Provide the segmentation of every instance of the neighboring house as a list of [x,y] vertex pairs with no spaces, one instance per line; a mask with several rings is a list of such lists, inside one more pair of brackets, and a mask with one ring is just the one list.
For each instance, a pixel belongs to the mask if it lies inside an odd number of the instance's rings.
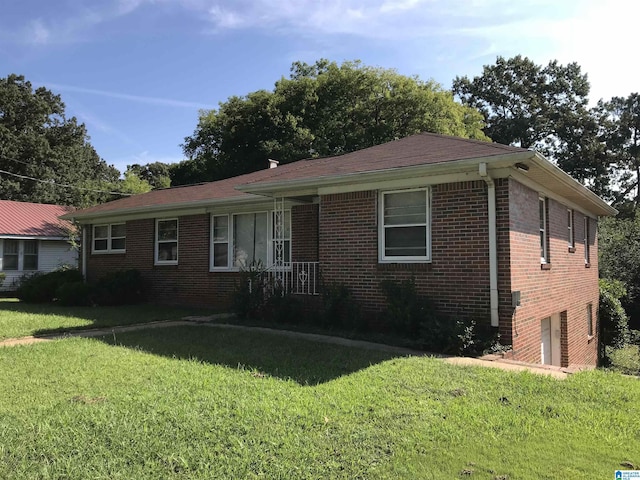
[[78,266],[78,254],[69,241],[75,229],[69,221],[58,219],[62,215],[70,213],[73,209],[64,206],[0,200],[0,271],[4,273],[6,277],[0,285],[0,291],[15,290],[20,278],[26,274],[31,274],[37,272],[48,272],[65,265]]
[[362,308],[373,313],[384,308],[385,299],[379,282],[414,278],[419,292],[433,299],[440,310],[457,318],[472,318],[500,329],[503,343],[513,344],[512,359],[558,365],[595,365],[597,356],[598,263],[596,231],[598,217],[617,213],[611,206],[535,152],[514,147],[425,133],[336,157],[304,160],[220,181],[149,192],[65,215],[84,225],[85,274],[91,280],[116,269],[137,268],[150,280],[153,301],[227,306],[242,267],[258,259],[295,294],[317,294],[319,274],[324,282],[347,284]]

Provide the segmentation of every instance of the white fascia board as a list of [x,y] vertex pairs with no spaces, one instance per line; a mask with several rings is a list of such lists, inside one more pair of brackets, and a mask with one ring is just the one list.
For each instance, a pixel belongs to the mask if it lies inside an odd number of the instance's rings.
[[536,165],[555,177],[555,178],[577,194],[583,197],[587,201],[593,204],[604,211],[609,215],[617,215],[618,210],[608,204],[601,198],[561,169],[544,158],[543,156],[536,152],[533,161]]
[[[237,199],[217,199],[214,201],[207,201],[205,206],[196,207],[192,206],[187,206],[183,208],[178,208],[175,206],[166,205],[162,208],[146,209],[137,209],[136,213],[131,210],[125,211],[111,211],[99,216],[93,215],[74,219],[81,224],[90,224],[99,223],[103,224],[122,223],[128,221],[155,218],[175,218],[190,215],[217,213],[230,213],[258,211],[267,211],[273,209],[273,200],[264,197],[254,196],[256,197],[241,200]],[[291,206],[306,203],[293,200],[287,200],[284,207],[291,208]]]
[[378,190],[399,189],[428,186],[465,181],[473,181],[482,179],[475,170],[466,172],[434,175],[413,176],[410,178],[391,180],[382,180],[375,182],[367,182],[348,185],[341,185],[324,187],[318,188],[318,194],[323,195],[363,191]]
[[250,204],[255,204],[264,201],[261,197],[254,196],[238,198],[234,197],[222,199],[210,199],[193,202],[147,206],[128,209],[116,210],[83,214],[76,212],[59,218],[75,221],[81,224],[87,224],[99,222],[104,223],[113,223],[139,219],[202,214],[210,210],[219,206],[240,206]]
[[527,177],[526,174],[511,170],[510,177],[519,183],[543,196],[556,201],[575,211],[591,217],[595,218],[598,216],[588,211],[583,207],[578,205],[559,195],[551,190]]
[[510,166],[515,162],[527,160],[533,157],[534,151],[524,151],[486,157],[478,157],[443,163],[426,164],[403,167],[395,167],[386,169],[345,174],[283,181],[263,182],[235,186],[236,190],[257,195],[289,195],[289,192],[307,192],[307,194],[317,194],[321,188],[335,187],[342,185],[354,187],[358,184],[364,183],[385,182],[412,178],[417,176],[421,177],[477,171],[477,165],[482,162],[486,163],[492,168],[497,168]]
[[44,236],[22,235],[0,234],[0,239],[5,239],[28,240],[37,240],[58,241],[68,241],[70,237],[60,236]]

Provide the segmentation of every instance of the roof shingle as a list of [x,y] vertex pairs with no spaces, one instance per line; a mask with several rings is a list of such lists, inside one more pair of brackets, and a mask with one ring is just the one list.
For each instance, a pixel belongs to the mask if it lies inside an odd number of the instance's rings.
[[466,159],[495,156],[515,152],[524,152],[524,149],[499,144],[428,133],[423,133],[353,152],[337,156],[302,160],[223,180],[195,185],[158,190],[117,200],[85,209],[78,212],[83,215],[131,210],[154,206],[186,204],[201,201],[223,199],[263,198],[258,196],[238,191],[237,186],[262,182],[273,182],[336,176],[351,173],[359,173],[418,165],[443,163]]

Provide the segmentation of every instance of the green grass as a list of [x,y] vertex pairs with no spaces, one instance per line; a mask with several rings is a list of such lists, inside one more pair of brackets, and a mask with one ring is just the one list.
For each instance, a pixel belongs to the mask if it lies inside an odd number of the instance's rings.
[[91,479],[252,478],[286,479],[309,478],[388,478],[425,479],[458,478],[469,472],[474,479],[556,479],[611,478],[621,462],[640,463],[640,382],[617,374],[599,371],[576,374],[563,381],[527,373],[517,374],[491,369],[457,367],[427,357],[402,357],[383,352],[322,344],[263,333],[251,333],[201,326],[132,332],[98,339],[67,339],[41,344],[0,349],[0,478],[25,479],[52,478]]
[[150,305],[140,305],[105,307],[66,307],[53,304],[28,304],[20,302],[16,299],[0,298],[0,340],[25,336],[64,332],[72,330],[144,323],[160,320],[178,319],[187,315],[203,315],[212,314],[211,310]]

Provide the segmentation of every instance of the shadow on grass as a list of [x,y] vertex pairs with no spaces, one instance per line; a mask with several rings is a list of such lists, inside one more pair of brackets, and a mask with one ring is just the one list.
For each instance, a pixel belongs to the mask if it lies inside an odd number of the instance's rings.
[[184,359],[194,359],[209,364],[250,371],[257,377],[268,376],[294,381],[301,385],[317,385],[357,371],[386,360],[403,356],[399,354],[355,347],[348,347],[288,337],[274,333],[241,331],[229,329],[193,325],[121,333],[95,338],[108,344],[138,349],[153,354],[171,358]]
[[[54,303],[33,304],[21,302],[14,299],[0,299],[0,316],[9,313],[15,313],[10,320],[18,324],[24,320],[34,325],[34,330],[28,333],[37,336],[42,336],[70,331],[145,323],[164,320],[177,320],[189,315],[210,315],[218,312],[211,309],[153,305],[145,304],[118,306],[106,306],[94,307],[90,306],[74,307],[61,306]],[[80,326],[78,320],[82,321]]]

